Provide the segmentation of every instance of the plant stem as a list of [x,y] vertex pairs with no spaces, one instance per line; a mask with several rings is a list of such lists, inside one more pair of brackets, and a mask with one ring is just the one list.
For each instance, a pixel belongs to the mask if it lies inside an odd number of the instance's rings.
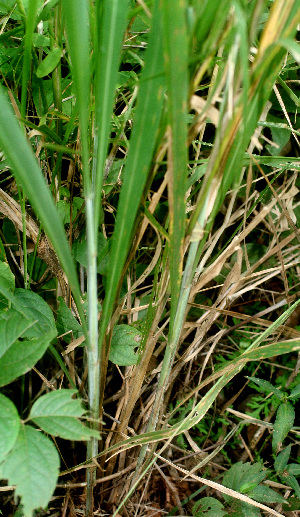
[[[87,241],[88,249],[88,284],[87,288],[88,296],[88,318],[89,338],[90,346],[87,351],[88,367],[88,392],[90,412],[92,418],[91,427],[98,430],[99,408],[99,364],[98,341],[98,310],[97,287],[97,236],[95,230],[94,205],[94,196],[91,192],[86,198]],[[86,516],[89,517],[93,515],[93,489],[96,473],[96,468],[92,467],[87,470],[87,493]],[[92,437],[87,446],[87,460],[90,460],[98,454],[98,438]]]
[[[156,395],[149,423],[146,432],[154,431],[156,427],[163,402],[163,398],[169,377],[170,370],[172,366],[179,341],[183,324],[185,319],[186,310],[192,284],[192,280],[194,275],[195,259],[199,245],[199,241],[195,241],[190,244],[186,265],[183,275],[180,294],[176,310],[176,316],[174,319],[174,325],[170,329],[169,338],[164,357]],[[141,467],[149,445],[144,445],[141,449],[136,469],[136,472],[131,485],[133,485],[139,476],[139,471]],[[205,202],[204,208],[201,212],[198,220],[199,224],[203,224],[203,213],[205,210]]]

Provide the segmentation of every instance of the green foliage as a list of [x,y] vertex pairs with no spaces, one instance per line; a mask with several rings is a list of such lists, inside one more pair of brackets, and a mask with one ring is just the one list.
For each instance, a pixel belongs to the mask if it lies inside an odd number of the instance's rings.
[[99,436],[97,432],[91,429],[86,428],[82,423],[77,420],[83,413],[80,400],[71,398],[78,390],[58,390],[47,394],[39,398],[33,405],[28,418],[33,421],[36,425],[52,436],[59,436],[62,438],[72,440],[87,440],[92,436]]
[[16,441],[13,448],[6,456],[0,467],[1,479],[7,479],[9,484],[16,486],[15,492],[17,496],[21,497],[23,509],[23,513],[25,517],[31,517],[34,509],[41,507],[45,508],[55,488],[59,470],[59,455],[53,443],[44,435],[29,425],[22,424]]
[[[24,516],[31,517],[34,509],[46,506],[55,488],[59,470],[59,457],[55,447],[50,439],[33,427],[21,421],[16,407],[10,399],[0,393],[0,433],[2,438],[0,452],[0,475],[2,479],[7,479],[9,484],[16,485],[16,495],[21,497]],[[52,311],[44,300],[34,292],[22,289],[14,289],[13,276],[6,263],[0,263],[5,265],[2,292],[8,294],[11,307],[2,310],[0,314],[0,330],[2,338],[0,348],[0,385],[5,386],[30,370],[42,357],[57,333]],[[40,397],[33,405],[27,420],[34,423],[47,434],[71,440],[87,440],[92,436],[99,436],[98,432],[87,428],[77,419],[83,415],[80,400],[71,398],[78,390],[58,390]],[[74,326],[74,316],[68,312],[68,323],[71,318]],[[70,310],[65,305],[65,312]],[[75,319],[76,324],[81,328]]]
[[41,78],[46,76],[53,72],[53,71],[57,66],[60,61],[62,53],[61,49],[57,47],[53,49],[39,65],[37,69],[36,74],[38,78]]
[[[154,458],[149,442],[166,439],[160,452],[177,436],[186,447],[183,431],[191,430],[193,438],[201,447],[205,438],[217,441],[228,420],[217,415],[212,426],[209,411],[228,384],[246,366],[252,375],[257,362],[299,351],[299,339],[278,342],[277,334],[297,307],[297,301],[271,325],[254,317],[271,303],[263,292],[277,292],[276,280],[285,296],[297,295],[297,207],[295,203],[299,157],[284,156],[286,147],[299,135],[298,97],[293,84],[298,78],[299,45],[293,39],[297,28],[298,0],[252,1],[223,1],[221,10],[218,1],[130,0],[49,0],[0,1],[1,24],[0,37],[0,133],[1,211],[4,219],[0,225],[0,385],[4,390],[0,397],[0,475],[16,488],[26,517],[39,507],[46,507],[55,487],[59,466],[57,451],[47,434],[67,440],[87,440],[86,517],[93,515],[94,457],[98,456],[99,423],[107,382],[120,371],[127,403],[120,402],[111,444],[115,451],[143,397],[154,386],[142,419],[147,432],[127,439],[127,446],[142,444],[134,478],[121,505],[129,497]],[[266,415],[271,404],[277,407],[272,443],[276,475],[299,496],[299,464],[288,462],[293,450],[286,442],[295,420],[294,404],[300,394],[299,382],[286,391],[262,379],[251,377],[258,389],[268,395],[271,403],[258,401]],[[235,490],[261,502],[283,502],[281,496],[264,485],[265,473],[260,464],[235,464],[223,479]],[[193,387],[168,428],[161,418],[162,408],[186,370]],[[194,517],[226,515],[221,502],[205,497],[193,506]],[[27,373],[42,368],[43,390],[55,380],[72,385],[40,395],[41,387]],[[255,318],[230,334],[231,321],[240,327],[241,321],[231,304],[241,298],[250,305],[238,310]],[[231,507],[235,516],[260,516],[259,509],[240,501]],[[89,429],[79,420],[85,413],[76,397],[77,386],[88,405]],[[227,358],[217,342],[226,326],[225,343]],[[112,453],[107,470],[112,474],[119,459]],[[161,363],[148,378],[150,357]],[[29,378],[33,393],[27,400],[26,391]],[[71,344],[66,354],[60,354],[63,344]],[[195,372],[201,367],[201,381],[197,384]],[[209,353],[205,347],[217,336]],[[210,381],[212,387],[199,394]],[[124,467],[124,454],[118,466]]]
[[280,479],[282,483],[286,483],[294,490],[297,497],[299,498],[300,494],[300,486],[296,478],[300,476],[300,465],[293,463],[288,463],[291,452],[291,445],[288,445],[283,451],[278,454],[275,460],[274,465],[275,470]]
[[19,416],[16,408],[12,402],[8,398],[1,394],[0,395],[0,424],[2,440],[1,439],[0,458],[0,464],[1,464],[6,455],[13,447],[19,434],[20,422]]
[[204,497],[195,503],[192,509],[192,513],[194,517],[222,517],[226,515],[226,511],[222,510],[223,504],[219,501],[212,497]]
[[136,328],[123,324],[121,325],[115,325],[113,333],[112,340],[109,357],[110,361],[118,365],[123,366],[127,366],[136,364],[140,356],[134,351],[140,345],[142,338],[142,333]]
[[[254,463],[254,464],[238,462],[228,470],[223,479],[223,485],[236,491],[246,495],[258,502],[263,503],[284,503],[285,499],[279,494],[267,486],[260,483],[268,476],[268,471],[264,469],[262,464],[258,463]],[[258,507],[251,506],[250,504],[243,501],[233,500],[231,496],[224,494],[224,498],[227,504],[233,505],[228,507],[234,512],[229,514],[231,515],[245,517],[260,516],[261,513]]]
[[283,442],[294,425],[295,415],[295,411],[293,405],[287,399],[297,399],[300,395],[299,384],[291,390],[290,394],[277,388],[268,381],[261,379],[252,377],[248,377],[250,380],[258,385],[260,389],[268,393],[273,393],[279,404],[276,414],[276,416],[272,441],[272,448],[276,455],[280,451]]
[[56,324],[57,330],[59,335],[65,334],[67,332],[68,334],[64,336],[65,342],[70,342],[71,338],[71,332],[74,339],[76,339],[84,333],[81,326],[70,309],[67,306],[65,302],[62,297],[58,297],[59,305],[57,315]]

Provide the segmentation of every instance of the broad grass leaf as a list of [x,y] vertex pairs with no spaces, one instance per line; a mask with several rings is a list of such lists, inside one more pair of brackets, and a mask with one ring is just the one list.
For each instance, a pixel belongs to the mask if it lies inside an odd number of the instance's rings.
[[107,151],[111,129],[111,121],[115,99],[118,80],[121,72],[119,72],[122,47],[127,20],[127,15],[129,4],[128,0],[102,0],[104,1],[95,3],[96,27],[96,36],[98,40],[95,46],[96,62],[97,64],[94,84],[95,94],[95,124],[97,129],[96,140],[96,148],[97,152],[96,161],[96,166],[93,172],[93,186],[97,194],[95,198],[95,220],[98,224],[100,214],[101,198],[100,193],[102,189],[105,160],[107,155]]
[[44,77],[48,75],[56,68],[60,61],[62,53],[62,50],[58,47],[57,47],[50,51],[50,52],[46,57],[40,64],[36,72],[37,77],[40,78]]
[[113,334],[109,357],[110,361],[120,366],[127,366],[136,364],[138,360],[139,356],[134,351],[135,348],[139,346],[142,338],[142,333],[137,329],[128,325],[123,324],[115,326]]
[[6,397],[2,394],[0,394],[0,434],[1,438],[0,443],[0,463],[2,462],[6,454],[10,452],[14,445],[18,436],[20,425],[20,420],[17,409],[11,400]]
[[21,186],[41,222],[66,274],[75,299],[85,332],[87,334],[85,318],[81,303],[81,295],[76,272],[72,258],[69,245],[66,238],[63,226],[58,216],[54,202],[30,145],[25,136],[15,116],[4,88],[0,86],[0,109],[1,113],[0,124],[0,142],[1,150],[5,153],[7,160],[12,168],[14,176]]
[[295,60],[299,65],[300,63],[300,45],[294,39],[290,38],[282,38],[284,39],[280,39],[278,43],[282,45],[287,51],[291,53]]
[[154,8],[152,23],[153,23],[149,38],[149,43],[145,55],[145,65],[141,76],[139,94],[135,114],[135,119],[130,141],[130,145],[123,177],[123,183],[118,206],[116,222],[113,237],[108,279],[99,334],[99,342],[101,346],[112,311],[127,255],[133,238],[133,230],[141,199],[148,175],[155,148],[164,99],[163,93],[165,88],[163,70],[160,13]]
[[[290,444],[279,454],[277,456],[274,463],[274,467],[277,474],[282,474],[284,471],[287,465],[291,451],[291,444]],[[300,465],[299,467],[299,473],[300,471]]]
[[15,495],[21,497],[21,501],[23,508],[23,515],[26,517],[32,517],[33,511],[38,508],[45,508],[46,507],[55,488],[57,479],[59,472],[59,456],[51,440],[35,429],[30,426],[21,425],[17,440],[13,449],[6,458],[3,466],[1,472],[3,479],[7,479],[9,485],[16,485]]
[[284,402],[286,403],[281,404],[278,409],[276,415],[276,419],[274,425],[274,429],[272,443],[272,448],[275,453],[277,453],[283,441],[291,429],[294,423],[295,416],[295,412],[293,406],[288,402]]
[[64,17],[66,37],[71,61],[71,68],[78,107],[81,134],[82,152],[82,163],[84,179],[84,185],[86,192],[90,192],[90,184],[88,160],[89,149],[88,148],[88,128],[89,110],[90,88],[90,38],[89,15],[90,6],[88,0],[61,0],[62,12]]
[[39,398],[34,404],[30,413],[29,418],[46,432],[53,436],[59,436],[65,439],[82,441],[88,440],[93,436],[100,439],[99,432],[88,428],[76,418],[81,417],[84,412],[80,399],[72,399],[73,395],[78,391],[70,388],[69,390],[59,390],[51,392]]
[[[187,178],[187,135],[188,89],[188,43],[186,21],[186,3],[169,0],[161,0],[163,53],[167,90],[167,113],[169,138],[168,157],[170,180],[168,186],[169,209],[170,223],[169,227],[170,235],[170,275],[171,295],[170,330],[169,342],[173,345],[173,330],[176,326],[175,321],[183,267],[183,243],[185,230],[186,208],[183,192],[186,192]],[[174,353],[174,345],[172,352]]]

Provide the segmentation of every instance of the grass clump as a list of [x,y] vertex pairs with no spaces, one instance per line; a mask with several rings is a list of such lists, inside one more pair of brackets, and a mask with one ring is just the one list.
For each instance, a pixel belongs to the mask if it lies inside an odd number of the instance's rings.
[[[297,0],[249,1],[201,2],[113,0],[98,2],[58,0],[1,3],[0,54],[1,58],[0,121],[1,172],[0,285],[3,344],[0,357],[1,410],[9,419],[0,418],[4,446],[0,458],[0,477],[16,487],[19,509],[26,517],[47,506],[50,516],[69,511],[90,516],[103,512],[182,513],[186,503],[194,516],[261,515],[264,510],[276,516],[295,508],[299,496],[297,452],[299,431],[295,407],[298,397],[299,308],[297,298],[299,280],[298,179],[299,160],[298,101],[297,93],[299,49],[295,38],[299,19]],[[253,405],[258,386],[263,410],[251,415]],[[187,475],[192,488],[180,493],[180,483]],[[13,512],[15,507],[4,491],[3,504]],[[58,449],[66,467],[60,471]],[[285,387],[277,381],[285,374]],[[40,481],[39,471],[48,472]],[[286,485],[291,491],[284,499]]]

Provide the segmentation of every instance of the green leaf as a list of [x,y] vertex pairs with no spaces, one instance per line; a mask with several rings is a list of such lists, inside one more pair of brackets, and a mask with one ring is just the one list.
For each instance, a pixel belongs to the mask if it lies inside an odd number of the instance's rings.
[[[59,303],[59,307],[57,313],[57,319],[56,323],[58,332],[60,335],[72,331],[73,333],[73,338],[75,339],[82,335],[83,331],[82,327],[76,319],[71,310],[67,306],[62,297],[58,298]],[[69,342],[70,335],[64,335],[64,341]]]
[[135,121],[130,140],[130,147],[126,161],[123,184],[118,205],[116,224],[113,237],[108,279],[99,334],[99,344],[102,345],[106,330],[114,305],[119,283],[127,256],[133,237],[133,231],[144,188],[146,183],[157,139],[164,98],[164,85],[160,15],[159,9],[155,8],[153,14],[153,23],[145,58],[145,66],[141,76],[139,94],[135,115]]
[[287,464],[286,471],[290,474],[296,476],[300,476],[300,464],[292,463],[288,465]]
[[[109,254],[111,246],[111,242],[106,239],[102,233],[98,233],[97,246],[98,251],[97,256],[97,272],[103,275],[107,274],[109,270],[109,264],[110,256]],[[88,267],[88,256],[87,241],[83,239],[80,243],[78,240],[74,242],[72,249],[72,253],[74,257],[80,264],[86,268]]]
[[298,384],[291,392],[289,396],[288,397],[289,399],[296,398],[300,396],[300,384]]
[[287,465],[291,451],[291,444],[290,444],[279,454],[277,456],[274,463],[274,467],[277,474],[282,474],[284,471]]
[[246,377],[250,380],[258,385],[264,391],[268,393],[274,393],[274,394],[279,400],[283,400],[283,393],[278,389],[274,386],[268,381],[261,379],[253,377]]
[[[7,258],[6,260],[6,255],[5,250],[2,239],[0,237],[0,261],[6,262]],[[1,277],[3,275],[0,275],[0,279]]]
[[18,436],[20,425],[20,419],[17,410],[15,406],[10,400],[2,394],[0,394],[0,434],[1,438],[0,443],[0,463],[2,462],[5,456],[13,447],[15,443]]
[[258,462],[251,465],[248,463],[243,464],[243,468],[240,472],[240,478],[239,482],[242,484],[247,483],[254,483],[258,484],[259,483],[265,479],[267,475],[267,470],[264,470],[263,465]]
[[289,473],[285,473],[285,474],[280,476],[281,479],[284,484],[287,484],[294,490],[297,497],[300,497],[300,488],[299,484],[297,480],[293,475]]
[[56,68],[60,61],[62,54],[62,50],[58,47],[56,47],[52,50],[51,50],[44,60],[40,63],[36,72],[37,77],[40,78],[44,77],[48,75]]
[[0,286],[7,290],[12,291],[14,290],[15,286],[15,278],[13,274],[10,269],[9,265],[5,262],[1,261],[0,264]]
[[57,203],[57,210],[63,224],[70,224],[70,203],[69,203],[65,200],[59,200]]
[[83,423],[76,419],[84,413],[80,399],[72,399],[73,395],[78,391],[70,388],[69,390],[59,390],[51,392],[39,398],[34,404],[30,413],[29,418],[46,432],[54,436],[59,436],[62,438],[72,440],[88,440],[93,436],[100,439],[99,432],[85,427]]
[[288,402],[287,402],[280,405],[277,411],[276,415],[276,419],[274,425],[274,429],[272,443],[272,448],[275,453],[277,453],[283,441],[291,429],[294,423],[295,416],[295,412],[293,406]]
[[162,0],[159,5],[162,12],[162,25],[163,55],[167,89],[167,111],[169,138],[169,149],[168,147],[170,181],[168,187],[170,226],[170,266],[171,304],[170,322],[171,332],[169,338],[172,346],[173,337],[172,331],[176,314],[183,266],[183,243],[185,231],[186,207],[183,193],[186,192],[187,182],[187,135],[188,91],[188,42],[186,20],[186,2],[175,2],[171,0]]
[[46,36],[43,34],[38,33],[34,33],[32,38],[33,46],[36,47],[49,47],[50,45],[50,38]]
[[240,489],[239,489],[241,493],[246,493],[252,490],[256,487],[257,483],[253,482],[255,483],[245,483],[240,486]]
[[54,491],[59,472],[59,456],[53,443],[40,432],[30,426],[22,425],[17,440],[13,449],[6,458],[2,467],[2,472],[3,479],[7,479],[9,485],[16,485],[15,495],[21,497],[21,502],[23,506],[23,513],[25,517],[32,517],[33,511],[41,507],[46,507]]
[[52,311],[46,301],[37,294],[32,291],[27,290],[23,289],[15,289],[15,298],[22,306],[27,316],[31,319],[37,323],[33,326],[27,331],[25,335],[27,338],[32,337],[37,337],[47,332],[56,332],[55,322]]
[[[36,338],[24,339],[21,342],[18,338],[13,343],[9,342],[1,341],[1,348],[7,350],[1,355],[0,353],[0,386],[3,386],[11,382],[21,375],[27,373],[43,355],[56,335],[56,330],[54,331],[49,331]],[[20,339],[23,335],[19,335]]]
[[0,362],[2,357],[9,349],[18,339],[23,338],[24,334],[35,324],[34,320],[30,320],[25,318],[19,313],[12,310],[8,313],[1,314],[0,319],[0,333],[1,337],[0,346]]
[[255,487],[252,491],[248,493],[249,497],[250,497],[257,501],[265,504],[272,503],[285,503],[286,501],[283,496],[266,486],[260,485]]
[[96,161],[95,174],[93,174],[93,183],[95,190],[98,194],[95,199],[95,220],[98,224],[100,217],[101,198],[100,193],[102,188],[105,162],[111,128],[111,121],[115,99],[115,92],[119,76],[120,60],[127,20],[128,0],[102,0],[104,1],[95,3],[96,25],[96,35],[98,39],[96,47],[96,75],[94,84],[96,105],[95,114],[95,122],[97,130],[96,137],[96,148],[97,152]]
[[65,28],[68,47],[71,60],[72,74],[75,89],[78,108],[81,133],[82,153],[82,162],[85,192],[90,193],[90,184],[88,160],[89,157],[88,140],[89,101],[90,97],[90,44],[89,40],[90,36],[89,15],[90,6],[88,0],[62,0],[61,4],[65,22]]
[[290,512],[294,510],[299,510],[300,506],[300,498],[294,497],[289,497],[286,501],[284,505],[282,506],[282,510],[286,512]]
[[241,506],[243,517],[261,517],[261,513],[259,509],[247,503],[242,502],[240,506]]
[[142,338],[142,333],[137,329],[128,325],[123,324],[115,326],[113,333],[109,359],[114,363],[121,366],[127,366],[136,364],[138,360],[139,356],[134,351],[135,348],[139,346]]
[[279,45],[280,44],[289,52],[293,55],[294,59],[300,64],[300,46],[296,41],[291,38],[283,38],[278,41]]
[[192,509],[192,513],[194,517],[222,517],[226,515],[226,511],[222,510],[223,506],[221,502],[216,499],[212,497],[204,497],[195,503]]
[[[244,485],[244,492],[250,489],[254,490],[253,486],[258,485],[267,475],[267,471],[263,469],[262,464],[258,462],[253,464],[247,463],[238,462],[229,469],[225,475],[223,479],[223,485],[239,492]],[[224,494],[225,501],[231,500],[231,497]]]
[[0,87],[0,109],[1,113],[0,124],[0,146],[12,168],[14,176],[23,189],[45,230],[49,239],[52,243],[57,255],[66,274],[75,299],[85,333],[87,335],[86,325],[84,313],[81,304],[81,295],[76,272],[70,250],[69,244],[66,238],[63,226],[58,216],[52,196],[45,182],[45,180],[29,143],[26,139],[24,133],[15,116],[10,103],[3,87]]

